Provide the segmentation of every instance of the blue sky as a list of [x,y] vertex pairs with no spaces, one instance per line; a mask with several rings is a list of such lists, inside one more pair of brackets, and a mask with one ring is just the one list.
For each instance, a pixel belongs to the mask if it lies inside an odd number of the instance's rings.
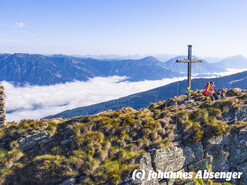
[[224,57],[241,54],[247,57],[247,1],[241,0],[236,1],[232,0],[178,0],[174,1],[168,0],[0,0],[0,53],[10,53],[21,52],[47,54],[53,54],[57,53],[66,54],[92,55],[109,54],[125,55],[134,54],[146,55],[155,54],[187,54],[187,44],[192,44],[194,54],[198,56],[203,56]]

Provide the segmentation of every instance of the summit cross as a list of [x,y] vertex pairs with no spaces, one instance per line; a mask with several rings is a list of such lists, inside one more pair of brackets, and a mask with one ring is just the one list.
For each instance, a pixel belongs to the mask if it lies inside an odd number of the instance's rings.
[[191,64],[194,63],[199,63],[203,61],[201,60],[192,59],[192,45],[188,45],[188,59],[180,60],[176,60],[177,63],[188,63],[188,72],[187,87],[187,96],[188,100],[190,99],[191,83]]

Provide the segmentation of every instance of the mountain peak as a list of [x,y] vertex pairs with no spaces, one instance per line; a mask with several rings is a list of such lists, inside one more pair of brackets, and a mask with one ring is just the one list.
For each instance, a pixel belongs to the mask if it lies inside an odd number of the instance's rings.
[[155,62],[160,62],[158,59],[152,56],[147,56],[147,57],[140,59],[140,61],[144,61]]
[[29,55],[30,54],[24,53],[14,53],[13,56],[16,57],[23,58]]
[[239,59],[244,60],[242,59],[246,60],[246,58],[242,55],[234,55],[236,56],[231,56],[224,59],[224,60],[231,59],[236,59],[241,60]]

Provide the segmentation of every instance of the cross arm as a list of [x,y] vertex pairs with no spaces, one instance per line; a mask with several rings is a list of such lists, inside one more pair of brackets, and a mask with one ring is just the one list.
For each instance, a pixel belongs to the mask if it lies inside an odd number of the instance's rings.
[[[176,60],[177,63],[189,63],[189,60],[187,59],[183,59],[185,60]],[[194,59],[190,61],[192,62],[190,63],[197,63],[202,62],[202,60],[198,60]]]

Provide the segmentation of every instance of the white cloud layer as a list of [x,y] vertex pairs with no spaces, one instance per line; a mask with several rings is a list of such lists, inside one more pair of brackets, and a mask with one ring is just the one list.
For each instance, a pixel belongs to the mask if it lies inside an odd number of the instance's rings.
[[[131,82],[123,81],[126,77],[113,76],[108,78],[96,77],[86,82],[72,82],[47,86],[34,86],[16,87],[7,82],[2,82],[2,84],[5,88],[6,98],[6,109],[9,113],[7,115],[7,121],[18,121],[22,119],[38,119],[46,116],[55,114],[68,109],[90,105],[115,99],[136,93],[148,90],[180,80],[186,79],[186,77],[179,78],[150,81]],[[224,73],[212,74],[212,76],[223,76],[232,74],[245,70],[241,69],[239,70],[229,70]]]
[[122,97],[132,94],[144,91],[151,89],[177,81],[185,79],[186,78],[181,78],[167,79],[152,81],[130,82],[127,81],[123,82],[122,81],[125,77],[114,76],[106,78],[99,77],[93,78],[86,82],[71,82],[63,84],[59,84],[48,86],[34,86],[16,87],[11,84],[7,82],[2,82],[2,84],[5,88],[6,98],[6,111],[11,112],[7,114],[7,121],[18,121],[22,119],[38,119],[50,115],[58,113],[65,110],[94,104]]

